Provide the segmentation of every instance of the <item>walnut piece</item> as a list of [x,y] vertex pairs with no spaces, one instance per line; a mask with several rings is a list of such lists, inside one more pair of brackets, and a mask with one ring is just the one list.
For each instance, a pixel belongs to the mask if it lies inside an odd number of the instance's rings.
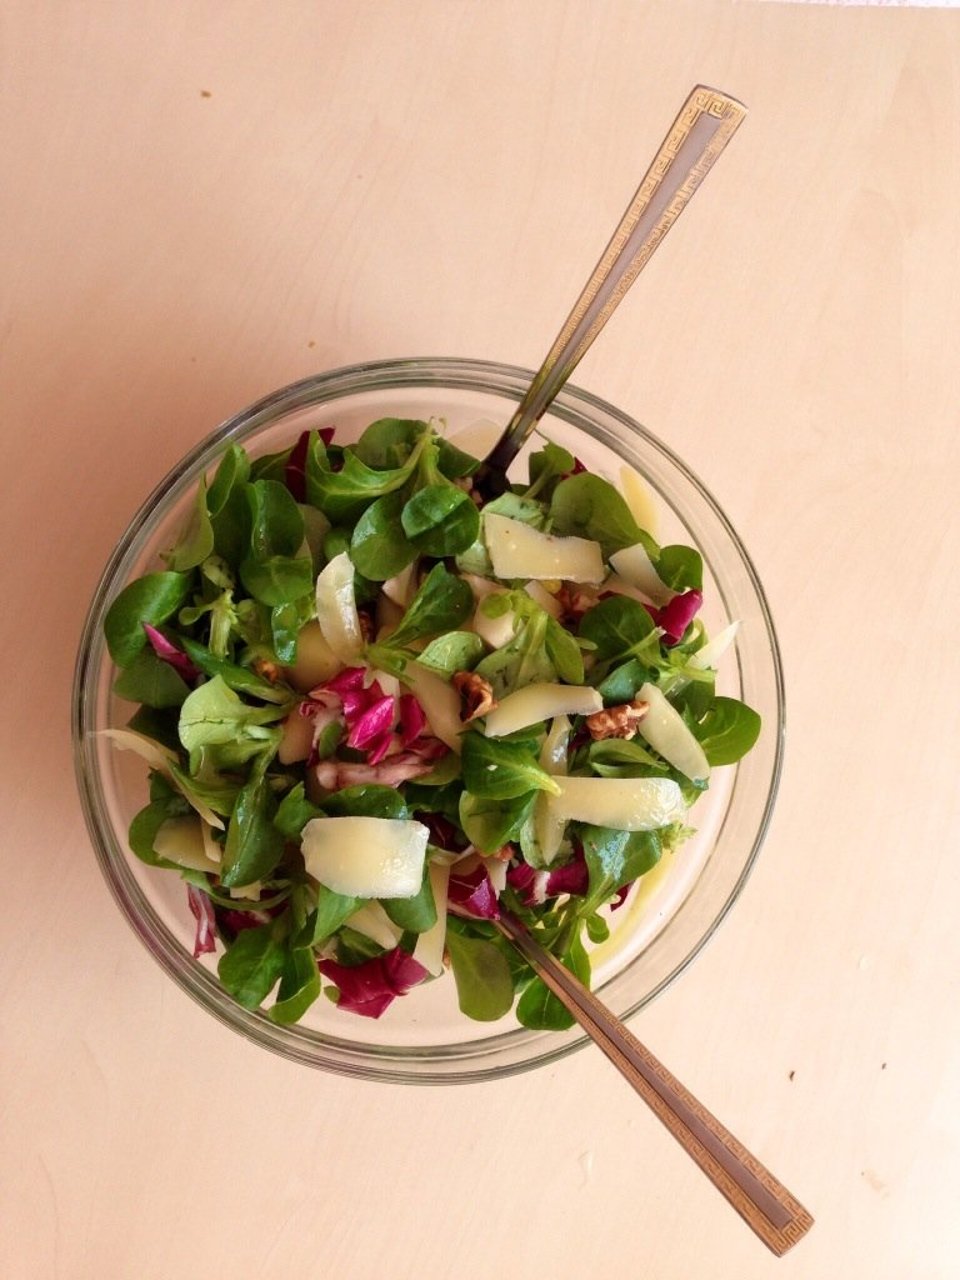
[[568,623],[578,623],[584,613],[596,605],[599,598],[598,592],[593,588],[580,584],[564,581],[555,595],[555,599],[560,606],[562,619]]
[[454,674],[451,682],[461,698],[460,719],[463,724],[485,715],[497,705],[490,682],[473,672],[463,671]]
[[633,737],[640,722],[648,712],[649,704],[636,697],[630,702],[599,711],[586,717],[585,726],[594,742],[611,738],[621,738],[625,739]]

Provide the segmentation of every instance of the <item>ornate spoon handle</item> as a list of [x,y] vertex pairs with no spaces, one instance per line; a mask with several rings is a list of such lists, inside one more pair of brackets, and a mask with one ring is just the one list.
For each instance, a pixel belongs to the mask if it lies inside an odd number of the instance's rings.
[[747,108],[726,94],[698,85],[686,100],[587,283],[508,426],[484,464],[486,476],[503,475],[536,424],[672,226],[744,118]]
[[683,1147],[771,1251],[780,1257],[810,1229],[814,1218],[772,1174],[678,1081],[586,987],[532,937],[523,924],[501,907],[500,930],[525,957],[544,982],[648,1104]]

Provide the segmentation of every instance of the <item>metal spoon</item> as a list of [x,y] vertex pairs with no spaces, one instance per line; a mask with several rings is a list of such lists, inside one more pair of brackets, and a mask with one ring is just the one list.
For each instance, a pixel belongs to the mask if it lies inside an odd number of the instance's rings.
[[551,954],[544,949],[519,920],[502,907],[496,926],[527,960],[535,972],[652,1109],[667,1128],[763,1242],[779,1257],[808,1232],[814,1220],[801,1203],[732,1135],[584,985]]
[[[515,414],[474,480],[488,497],[505,489],[506,471],[535,426],[683,209],[745,116],[744,105],[724,94],[699,85],[688,97],[601,258]],[[685,1088],[579,980],[539,944],[519,920],[503,908],[496,926],[528,961],[536,973],[630,1083],[763,1242],[779,1257],[809,1231],[814,1219],[798,1200]]]
[[505,472],[538,422],[684,208],[744,118],[747,109],[731,96],[704,86],[697,86],[689,95],[614,232],[611,239],[507,427],[476,476],[475,485],[485,497],[493,497],[506,487]]

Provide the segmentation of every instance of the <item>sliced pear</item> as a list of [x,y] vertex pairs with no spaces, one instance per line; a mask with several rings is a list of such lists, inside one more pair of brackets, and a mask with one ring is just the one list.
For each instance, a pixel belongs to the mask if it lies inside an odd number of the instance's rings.
[[345,921],[346,925],[390,951],[398,944],[402,935],[402,929],[392,921],[378,901],[374,900],[365,903]]
[[219,865],[209,857],[201,820],[193,816],[181,816],[168,819],[161,824],[155,835],[153,848],[157,856],[184,868],[205,872],[215,872]]
[[302,627],[298,633],[296,661],[287,670],[288,681],[298,691],[307,692],[330,679],[342,668],[343,663],[333,651],[325,638],[318,621],[312,620]]
[[678,783],[669,778],[638,778],[616,779],[588,777],[556,777],[561,794],[550,797],[549,807],[554,818],[565,821],[574,820],[625,831],[639,831],[656,829],[684,819],[686,808]]
[[603,698],[594,688],[543,682],[537,682],[526,686],[506,696],[485,718],[485,732],[488,737],[502,737],[534,724],[562,715],[589,715],[603,708]]
[[463,728],[460,718],[460,698],[450,684],[415,662],[408,662],[404,672],[404,681],[421,704],[433,735],[457,753],[461,752],[461,735]]
[[328,562],[317,578],[316,589],[317,619],[324,638],[330,648],[343,665],[351,665],[358,661],[362,652],[363,644],[354,592],[355,568],[347,553],[341,552]]
[[298,708],[294,708],[282,725],[282,736],[278,752],[278,759],[281,764],[290,764],[309,758],[313,743],[314,725],[312,719],[300,715]]
[[544,533],[525,523],[497,514],[490,514],[483,517],[484,537],[496,577],[503,579],[564,580],[599,584],[605,573],[600,544],[592,540],[575,537],[561,537]]
[[307,874],[336,892],[350,896],[369,898],[408,898],[416,895],[422,883],[425,855],[429,832],[425,825],[416,821],[358,816],[312,818],[303,826],[302,849]]
[[701,746],[679,714],[656,685],[645,683],[638,691],[638,698],[648,703],[648,712],[638,724],[638,732],[668,763],[693,781],[703,781],[709,777],[710,767]]

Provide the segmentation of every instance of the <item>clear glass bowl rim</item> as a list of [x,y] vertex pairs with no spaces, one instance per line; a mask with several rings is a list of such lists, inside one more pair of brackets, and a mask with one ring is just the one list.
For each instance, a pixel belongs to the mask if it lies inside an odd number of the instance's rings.
[[[413,1046],[383,1048],[331,1037],[304,1042],[293,1028],[279,1026],[260,1014],[243,1009],[224,993],[216,978],[184,952],[156,914],[127,868],[126,855],[107,821],[89,742],[95,713],[89,689],[103,656],[102,617],[118,587],[117,573],[139,542],[149,535],[152,519],[189,476],[209,463],[230,442],[241,443],[254,432],[298,408],[315,407],[362,392],[420,386],[490,393],[519,402],[534,376],[532,370],[496,362],[451,356],[378,360],[340,367],[283,386],[236,413],[209,433],[174,466],[139,507],[109,559],[94,592],[81,635],[73,682],[72,729],[76,780],[87,827],[101,871],[114,898],[132,929],[168,975],[205,1009],[244,1037],[289,1059],[349,1077],[413,1084],[464,1083],[501,1077],[554,1062],[591,1042],[577,1026],[566,1033],[511,1031],[462,1050],[460,1046],[433,1047],[428,1056]],[[677,454],[630,416],[594,394],[568,383],[550,407],[551,414],[579,425],[580,416],[598,413],[639,437],[691,486],[730,539],[753,590],[766,630],[776,692],[777,715],[770,783],[760,821],[736,882],[706,930],[665,978],[621,1014],[625,1021],[663,992],[700,953],[738,898],[754,866],[770,822],[782,772],[785,716],[782,664],[774,626],[763,588],[748,552],[715,498]],[[535,1046],[530,1054],[504,1052],[507,1041]]]

